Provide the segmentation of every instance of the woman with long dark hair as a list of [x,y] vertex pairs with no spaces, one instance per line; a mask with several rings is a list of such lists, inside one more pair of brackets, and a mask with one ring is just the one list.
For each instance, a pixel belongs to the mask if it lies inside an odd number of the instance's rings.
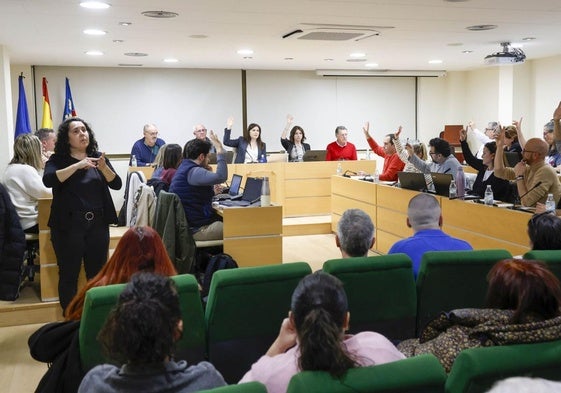
[[317,272],[303,278],[293,293],[289,315],[282,323],[279,335],[266,354],[253,365],[240,382],[258,381],[265,384],[269,393],[285,392],[292,376],[301,371],[326,371],[335,377],[342,377],[349,368],[367,366],[395,361],[405,358],[386,337],[374,332],[364,332],[354,335],[344,334],[349,326],[350,315],[348,311],[347,298],[341,281],[327,273]]
[[307,143],[305,143],[306,137],[303,128],[297,125],[293,126],[287,139],[288,130],[292,124],[294,118],[290,115],[287,115],[287,122],[280,139],[282,145],[288,154],[288,160],[291,162],[302,162],[304,153],[310,150],[310,145]]
[[266,144],[261,139],[261,128],[258,124],[254,123],[249,124],[246,130],[244,130],[243,135],[235,139],[231,139],[231,130],[233,123],[233,118],[229,117],[227,121],[227,125],[224,131],[223,144],[226,146],[237,148],[237,151],[234,163],[246,163],[267,162]]
[[79,272],[83,260],[87,279],[94,277],[100,270],[107,260],[109,244],[109,224],[117,223],[116,210],[108,188],[119,190],[123,184],[104,153],[98,151],[98,145],[92,130],[84,120],[75,117],[64,120],[59,126],[55,151],[46,164],[43,180],[44,185],[53,189],[53,198],[49,223],[51,230],[51,239],[56,256],[59,269],[59,279],[58,290],[60,304],[64,311],[76,292]]

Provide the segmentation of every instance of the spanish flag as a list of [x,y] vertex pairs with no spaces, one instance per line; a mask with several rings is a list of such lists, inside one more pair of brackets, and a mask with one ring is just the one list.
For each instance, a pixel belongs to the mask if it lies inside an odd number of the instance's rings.
[[43,106],[43,115],[42,119],[41,128],[47,128],[52,129],[53,127],[52,115],[51,110],[50,103],[47,86],[47,81],[44,76],[42,79],[42,84]]

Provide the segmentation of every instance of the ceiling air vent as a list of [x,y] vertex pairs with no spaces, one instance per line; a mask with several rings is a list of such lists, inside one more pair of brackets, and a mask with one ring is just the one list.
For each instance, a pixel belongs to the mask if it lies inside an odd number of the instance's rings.
[[304,40],[329,41],[359,41],[374,36],[379,36],[380,34],[379,29],[384,29],[393,28],[393,26],[374,26],[352,25],[324,24],[303,23],[298,26],[298,28],[282,36],[282,38],[294,38]]

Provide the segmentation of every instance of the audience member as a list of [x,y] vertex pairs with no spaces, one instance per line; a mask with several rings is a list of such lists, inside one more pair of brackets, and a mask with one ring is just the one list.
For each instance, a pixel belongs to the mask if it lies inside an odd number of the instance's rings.
[[505,131],[503,141],[504,139],[504,152],[515,152],[521,155],[522,151],[522,147],[518,141],[518,135],[517,128],[514,124],[509,126],[505,127]]
[[498,126],[499,128],[499,123],[492,121],[494,122],[489,122],[487,126],[483,132],[474,127],[473,123],[469,121],[466,131],[472,130],[475,137],[478,142],[479,142],[479,146],[476,153],[474,154],[477,159],[482,159],[483,151],[485,144],[489,142],[494,141],[499,131]]
[[212,153],[216,153],[216,149],[212,145],[211,141],[207,136],[207,130],[205,126],[201,124],[198,124],[193,127],[193,133],[194,137],[198,139],[207,141],[207,142],[211,143],[211,147],[210,152]]
[[[522,152],[522,160],[513,168],[505,167],[503,159],[500,155],[496,155],[494,160],[495,168],[494,173],[496,177],[508,180],[516,180],[517,190],[521,200],[521,204],[525,206],[535,206],[537,202],[545,203],[548,193],[552,193],[557,204],[561,196],[561,184],[558,179],[555,170],[544,162],[548,149],[546,142],[537,138],[531,138],[526,143]],[[504,129],[502,129],[497,140],[497,150],[502,151],[504,146]]]
[[429,141],[429,154],[432,161],[431,163],[427,163],[414,154],[413,148],[410,144],[406,144],[406,148],[409,156],[408,159],[413,165],[423,173],[428,174],[433,172],[438,173],[450,173],[455,178],[458,169],[461,165],[452,152],[450,145],[446,140],[439,138],[434,138]]
[[363,257],[368,255],[368,250],[373,247],[375,240],[375,230],[374,225],[370,217],[363,211],[359,209],[348,209],[343,214],[338,222],[337,231],[335,238],[336,244],[340,249],[343,258],[356,257]]
[[365,331],[355,335],[344,334],[349,327],[350,315],[348,308],[347,298],[343,285],[337,278],[322,272],[316,272],[303,278],[293,292],[291,304],[291,309],[287,318],[283,320],[279,335],[265,355],[260,358],[243,377],[240,382],[258,381],[265,384],[269,393],[284,393],[292,376],[301,371],[326,371],[336,378],[342,378],[350,368],[382,364],[403,359],[403,356],[388,339],[378,333]]
[[[397,173],[403,170],[405,165],[400,158],[396,151],[394,144],[396,138],[396,134],[387,134],[384,138],[383,143],[383,147],[379,146],[369,133],[369,122],[366,122],[363,129],[367,142],[374,153],[384,158],[383,170],[379,175],[379,180],[386,181],[397,181]],[[401,131],[401,126],[398,130]]]
[[44,185],[52,188],[53,197],[48,225],[51,229],[51,238],[57,261],[59,273],[58,289],[60,304],[64,310],[76,293],[79,273],[83,261],[87,280],[93,278],[100,270],[107,259],[109,244],[109,224],[116,224],[118,220],[109,189],[121,189],[122,182],[104,153],[98,151],[98,145],[93,132],[88,123],[78,117],[65,119],[59,127],[54,153],[46,164],[43,179]]
[[449,236],[441,230],[443,219],[440,206],[437,199],[432,195],[424,193],[420,193],[411,199],[408,206],[408,213],[406,222],[408,227],[412,228],[414,232],[414,236],[397,241],[390,249],[388,254],[403,253],[407,254],[412,260],[414,276],[417,277],[422,257],[425,252],[430,251],[441,251],[472,250],[471,245],[466,241]]
[[545,264],[537,261],[514,259],[506,259],[495,264],[488,274],[488,285],[486,308],[480,309],[459,309],[444,313],[427,324],[418,339],[405,340],[398,345],[398,349],[408,357],[429,353],[436,356],[448,373],[457,356],[462,350],[477,347],[541,342],[561,339],[561,318],[560,314],[561,298],[561,290],[558,279],[548,269]]
[[548,147],[548,151],[545,159],[547,164],[555,168],[556,172],[559,172],[561,168],[561,139],[556,139],[554,132],[554,119],[544,125],[543,134],[543,140],[547,143]]
[[178,293],[171,278],[148,273],[140,273],[134,275],[119,297],[117,304],[100,331],[99,338],[103,351],[121,367],[110,364],[99,365],[88,371],[77,392],[97,392],[101,393],[124,392],[192,392],[226,385],[224,379],[211,363],[205,362],[190,366],[184,361],[173,361],[174,346],[181,336],[184,329]]
[[176,171],[182,160],[182,150],[179,144],[167,144],[166,150],[164,154],[163,165],[163,170],[161,174],[161,180],[165,182],[168,185],[170,185],[173,177],[175,175]]
[[[217,151],[217,165],[216,172],[207,170],[209,158],[210,143],[196,138],[186,143],[183,152],[183,159],[172,179],[169,191],[178,194],[184,208],[187,220],[195,240],[218,240],[223,238],[223,224],[220,218],[212,206],[212,199],[215,194],[214,185],[220,184],[226,181],[228,177],[228,169],[222,144],[215,133],[211,130],[210,138]],[[227,120],[231,127],[231,119]]]
[[291,129],[289,137],[287,138],[288,129],[289,129],[293,121],[293,117],[291,115],[287,115],[287,122],[285,127],[283,130],[280,140],[283,147],[288,153],[288,158],[290,162],[302,162],[304,153],[310,150],[310,145],[303,142],[306,140],[305,133],[302,127],[296,125]]
[[233,119],[231,116],[227,121],[227,125],[224,131],[223,143],[227,146],[233,147],[237,149],[236,155],[234,163],[246,163],[267,162],[266,144],[261,140],[261,127],[255,123],[251,123],[243,133],[243,136],[241,136],[236,139],[231,139],[231,130],[233,123]]
[[533,215],[531,219],[528,222],[528,228],[527,230],[530,242],[530,246],[532,250],[561,250],[561,218],[548,212],[546,213],[541,213]]
[[347,141],[348,133],[346,127],[342,126],[337,126],[335,132],[336,140],[327,145],[326,151],[326,161],[349,160],[357,160],[357,156],[356,147],[351,143]]
[[[467,134],[466,130],[462,129],[459,137],[464,158],[468,165],[478,171],[477,175],[470,194],[483,198],[488,185],[492,187],[494,199],[511,202],[515,200],[511,190],[510,184],[507,180],[499,178],[494,175],[494,160],[497,149],[495,141],[485,143],[481,160],[474,157],[466,141]],[[500,153],[502,156],[502,149]]]
[[15,208],[24,232],[29,233],[38,233],[38,198],[51,197],[52,193],[51,189],[44,186],[41,176],[38,172],[43,170],[43,162],[41,156],[41,143],[37,137],[31,134],[22,134],[15,139],[13,148],[14,154],[4,173],[4,184],[10,196],[11,201]]
[[134,143],[131,152],[131,158],[128,165],[132,165],[132,156],[135,156],[137,162],[137,166],[146,166],[151,164],[154,162],[160,148],[166,142],[162,139],[158,138],[159,131],[155,124],[146,124],[143,128],[143,137]]
[[164,168],[163,167],[164,154],[168,144],[163,144],[158,151],[153,163],[154,170],[151,177],[153,179],[159,179],[161,178],[161,174]]
[[35,136],[37,136],[41,143],[41,155],[43,163],[47,163],[46,162],[54,152],[56,141],[56,134],[54,130],[50,128],[41,128],[35,132]]
[[[421,173],[421,171],[414,166],[408,159],[409,155],[406,149],[404,149],[400,139],[399,140],[402,131],[402,127],[400,125],[395,135],[394,144],[396,152],[401,160],[405,165],[403,171],[408,172],[414,172]],[[421,160],[426,162],[428,158],[426,146],[423,142],[417,141],[412,143],[413,153],[418,156]],[[409,143],[409,140],[406,142]]]

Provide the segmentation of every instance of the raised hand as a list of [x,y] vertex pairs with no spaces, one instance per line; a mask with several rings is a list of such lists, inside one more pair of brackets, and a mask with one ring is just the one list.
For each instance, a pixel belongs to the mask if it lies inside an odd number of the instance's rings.
[[232,129],[233,121],[234,123],[234,119],[231,115],[229,118],[228,116],[226,128],[230,130]]
[[[467,133],[466,129],[461,129],[459,132],[459,137],[460,141],[465,141],[467,137]],[[469,128],[469,123],[468,126]]]
[[553,118],[555,120],[560,120],[561,118],[561,101],[555,110],[554,109]]
[[399,129],[395,132],[395,136],[397,140],[398,139],[402,131],[402,127],[401,125],[397,128]]
[[367,138],[370,136],[369,131],[369,122],[366,122],[363,127],[362,129],[364,133]]
[[[522,121],[523,119],[523,117],[521,117],[519,121],[514,120],[512,121],[512,125],[516,127],[517,130],[520,130]],[[560,104],[561,106],[561,103]]]
[[294,119],[294,117],[292,115],[288,114],[287,117],[287,125],[293,124],[292,123]]

